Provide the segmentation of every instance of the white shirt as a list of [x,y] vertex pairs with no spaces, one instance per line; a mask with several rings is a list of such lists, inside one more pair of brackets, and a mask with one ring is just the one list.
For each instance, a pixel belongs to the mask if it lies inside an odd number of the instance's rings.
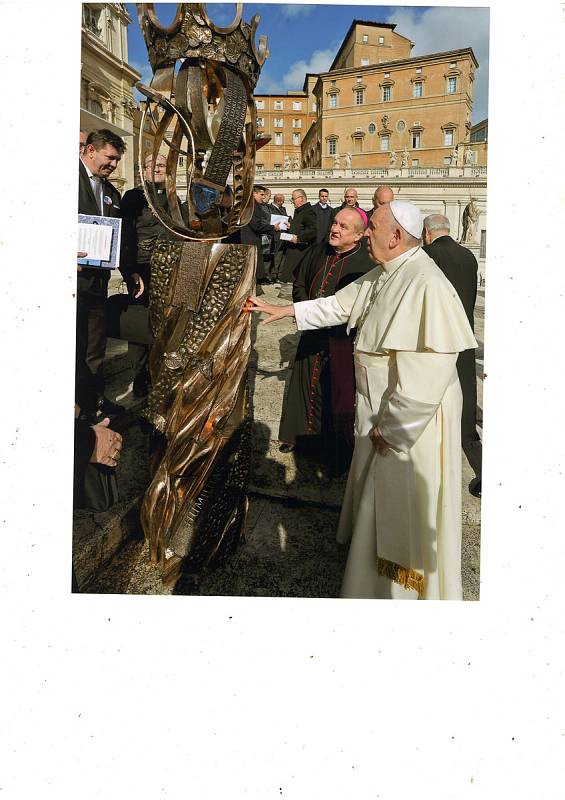
[[100,215],[104,216],[103,188],[102,179],[94,175],[82,159],[81,160],[86,170],[90,181],[93,192],[99,208]]

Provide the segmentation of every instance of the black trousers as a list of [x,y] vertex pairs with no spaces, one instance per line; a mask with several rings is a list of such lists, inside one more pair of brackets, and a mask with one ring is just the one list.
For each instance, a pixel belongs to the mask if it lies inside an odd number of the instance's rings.
[[470,349],[460,353],[457,360],[457,369],[461,386],[463,398],[461,429],[462,448],[468,461],[476,476],[480,478],[482,471],[482,443],[477,431],[476,416],[477,398],[475,349]]
[[99,401],[104,396],[104,387],[103,364],[106,346],[106,333],[105,306],[107,295],[108,275],[83,276],[80,272],[77,278],[76,357],[76,401],[83,412],[89,413],[95,410]]

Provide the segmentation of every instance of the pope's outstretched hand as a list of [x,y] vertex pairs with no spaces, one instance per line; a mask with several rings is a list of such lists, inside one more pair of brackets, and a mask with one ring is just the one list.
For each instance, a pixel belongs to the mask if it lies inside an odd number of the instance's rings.
[[260,324],[267,324],[276,321],[285,317],[294,317],[294,308],[293,304],[283,305],[278,305],[267,303],[256,297],[251,296],[246,302],[244,310],[248,312],[266,313],[267,317]]

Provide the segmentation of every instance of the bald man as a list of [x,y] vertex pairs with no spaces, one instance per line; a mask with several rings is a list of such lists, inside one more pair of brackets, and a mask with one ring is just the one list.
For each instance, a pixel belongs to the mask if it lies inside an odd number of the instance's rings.
[[373,211],[377,209],[378,207],[389,203],[394,200],[394,194],[391,188],[385,185],[381,185],[375,190],[372,201],[373,205]]

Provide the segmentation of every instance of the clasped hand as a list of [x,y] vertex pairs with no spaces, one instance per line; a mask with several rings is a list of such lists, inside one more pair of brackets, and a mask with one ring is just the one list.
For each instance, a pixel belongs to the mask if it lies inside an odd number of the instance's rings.
[[370,431],[369,436],[372,442],[374,448],[379,455],[383,456],[387,456],[391,449],[390,445],[386,441],[382,436],[377,425]]

